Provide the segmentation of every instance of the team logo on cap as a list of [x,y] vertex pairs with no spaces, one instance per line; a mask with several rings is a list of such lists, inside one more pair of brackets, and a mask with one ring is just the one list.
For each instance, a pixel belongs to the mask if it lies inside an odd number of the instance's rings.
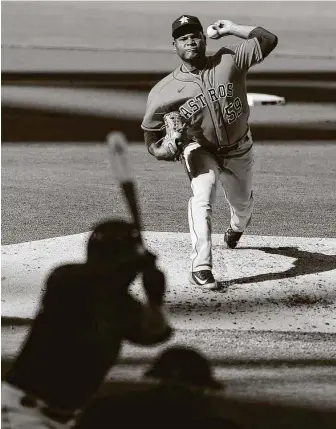
[[186,23],[188,23],[189,19],[188,17],[184,16],[183,15],[179,21],[181,22],[181,26],[182,25]]

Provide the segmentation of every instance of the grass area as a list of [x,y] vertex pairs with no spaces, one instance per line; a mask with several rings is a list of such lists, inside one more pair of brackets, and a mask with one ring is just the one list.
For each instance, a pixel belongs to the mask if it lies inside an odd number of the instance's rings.
[[[109,217],[128,217],[128,211],[119,189],[112,179],[106,146],[100,145],[2,144],[2,245],[7,244],[73,234],[89,230],[97,221]],[[286,144],[255,144],[256,159],[254,183],[255,207],[253,221],[247,234],[264,235],[335,237],[334,203],[336,195],[334,183],[336,159],[335,145],[319,142],[311,145],[292,143]],[[148,154],[143,145],[131,144],[130,154],[134,169],[143,221],[144,230],[188,232],[187,202],[191,195],[189,184],[182,165],[178,163],[158,162]],[[213,231],[219,234],[229,223],[229,209],[224,196],[219,193],[213,215]]]

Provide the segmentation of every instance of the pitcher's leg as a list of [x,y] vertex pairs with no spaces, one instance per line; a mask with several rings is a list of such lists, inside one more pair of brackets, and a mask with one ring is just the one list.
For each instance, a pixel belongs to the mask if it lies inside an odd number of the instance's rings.
[[192,245],[191,258],[191,271],[193,272],[212,269],[211,229],[212,207],[216,198],[216,189],[219,172],[218,165],[215,159],[197,143],[192,143],[185,149],[184,156],[186,168],[190,178],[193,195],[190,199],[188,205],[188,219]]
[[254,162],[253,147],[246,154],[240,157],[225,160],[223,169],[221,173],[220,179],[224,189],[225,195],[230,207],[231,219],[230,225],[233,231],[238,232],[243,232],[248,225],[251,219],[253,208],[253,194],[252,189],[253,185],[252,181],[253,175],[253,166]]

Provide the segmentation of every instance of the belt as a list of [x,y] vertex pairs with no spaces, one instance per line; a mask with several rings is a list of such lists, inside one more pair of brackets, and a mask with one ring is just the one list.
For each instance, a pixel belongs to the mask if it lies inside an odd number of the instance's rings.
[[229,154],[230,152],[235,150],[239,148],[240,145],[248,141],[250,137],[249,132],[244,136],[244,137],[233,145],[227,146],[220,146],[216,148],[209,148],[209,152],[210,151],[216,155],[221,156]]
[[224,155],[226,155],[232,151],[238,149],[239,145],[239,143],[236,143],[236,144],[229,146],[221,146],[214,149],[210,149],[210,151],[219,156]]

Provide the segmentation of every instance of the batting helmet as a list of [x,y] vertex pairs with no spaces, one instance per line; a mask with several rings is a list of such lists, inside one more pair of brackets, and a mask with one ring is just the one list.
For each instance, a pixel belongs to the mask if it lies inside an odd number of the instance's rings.
[[110,260],[122,259],[126,257],[126,256],[131,257],[142,249],[140,236],[140,232],[134,224],[121,220],[110,220],[98,224],[94,229],[89,238],[87,246],[87,255],[89,260],[102,260],[106,259]]

